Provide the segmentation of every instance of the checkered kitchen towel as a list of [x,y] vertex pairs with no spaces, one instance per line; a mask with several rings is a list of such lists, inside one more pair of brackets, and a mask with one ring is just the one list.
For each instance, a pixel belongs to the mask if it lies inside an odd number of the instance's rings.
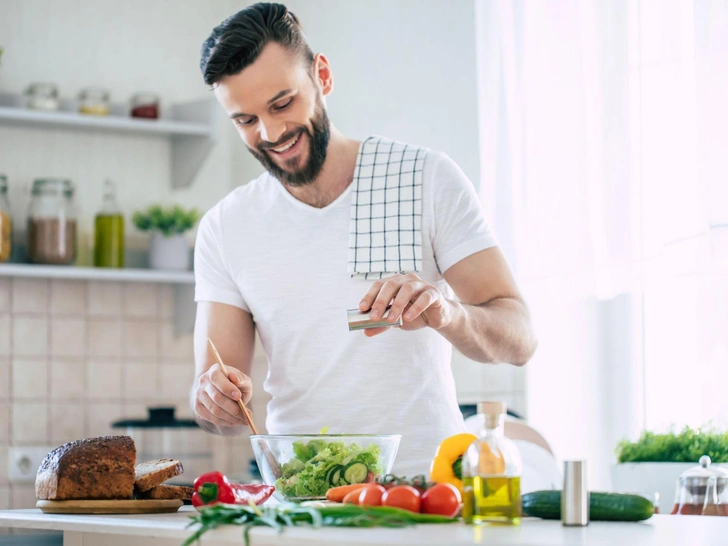
[[350,225],[348,271],[351,276],[367,279],[379,279],[398,273],[422,271],[422,243],[421,228],[422,206],[422,176],[427,150],[372,135],[364,141],[358,155],[354,175]]

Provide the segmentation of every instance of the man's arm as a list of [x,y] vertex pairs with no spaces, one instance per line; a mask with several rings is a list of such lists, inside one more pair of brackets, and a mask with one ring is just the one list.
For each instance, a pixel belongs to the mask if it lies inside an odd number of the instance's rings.
[[[247,423],[236,401],[240,396],[246,404],[252,395],[252,385],[249,377],[251,372],[255,338],[255,327],[251,315],[238,307],[220,303],[208,302],[198,302],[194,333],[194,345],[196,377],[191,390],[191,404],[197,421],[203,429],[213,433],[228,436],[240,434],[244,429]],[[207,342],[208,337],[213,341],[223,361],[230,371],[230,379],[226,378],[217,365]]]
[[449,319],[438,331],[447,339],[465,356],[478,362],[505,362],[520,366],[526,364],[536,351],[537,341],[533,331],[528,310],[517,288],[515,280],[506,261],[498,247],[493,247],[473,254],[452,266],[443,275],[454,291],[458,300],[446,300],[450,308]]
[[[436,287],[424,281],[414,274],[400,275],[375,282],[360,303],[360,310],[371,309],[371,317],[376,320],[382,315],[387,305],[392,301],[392,307],[387,317],[390,322],[395,322],[399,316],[403,317],[402,329],[411,331],[428,326],[437,330],[468,358],[482,362],[505,362],[521,366],[532,357],[537,345],[527,308],[516,287],[516,283],[504,257],[496,246],[472,254],[449,268],[443,275],[459,300],[448,300]],[[367,337],[379,334],[388,328],[364,330]]]

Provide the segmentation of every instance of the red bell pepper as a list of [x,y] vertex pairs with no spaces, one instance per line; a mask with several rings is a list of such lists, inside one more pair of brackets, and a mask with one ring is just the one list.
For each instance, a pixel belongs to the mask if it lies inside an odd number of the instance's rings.
[[259,505],[266,501],[275,491],[275,487],[261,484],[238,484],[230,482],[227,477],[220,472],[214,471],[199,476],[193,483],[194,491],[192,498],[192,504],[196,507],[220,503],[249,505],[251,501],[254,505]]

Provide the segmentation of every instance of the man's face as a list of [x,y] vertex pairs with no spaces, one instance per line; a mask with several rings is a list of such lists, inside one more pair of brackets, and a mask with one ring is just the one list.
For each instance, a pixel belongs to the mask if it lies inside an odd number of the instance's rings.
[[274,177],[291,186],[301,186],[313,182],[319,173],[325,160],[330,133],[330,125],[320,92],[311,78],[313,67],[303,65],[299,58],[276,43],[268,43],[256,61],[238,74],[224,77],[214,89],[216,97],[231,118],[243,141],[251,152]]

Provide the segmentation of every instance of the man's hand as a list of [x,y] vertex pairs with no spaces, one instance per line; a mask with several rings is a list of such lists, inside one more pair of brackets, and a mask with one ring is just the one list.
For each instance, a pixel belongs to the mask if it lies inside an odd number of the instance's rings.
[[[448,323],[452,314],[452,305],[435,286],[423,280],[413,272],[406,275],[399,274],[374,282],[358,306],[362,312],[371,309],[370,317],[374,320],[380,319],[391,301],[392,305],[387,318],[388,322],[393,323],[402,315],[402,330],[417,330],[428,326],[435,329],[440,329]],[[370,337],[386,331],[388,327],[365,329],[364,334]]]
[[198,378],[194,393],[194,410],[199,418],[221,427],[228,427],[239,426],[248,424],[237,402],[241,397],[245,405],[252,397],[252,383],[250,378],[235,368],[229,367],[230,376],[228,380],[216,363]]

